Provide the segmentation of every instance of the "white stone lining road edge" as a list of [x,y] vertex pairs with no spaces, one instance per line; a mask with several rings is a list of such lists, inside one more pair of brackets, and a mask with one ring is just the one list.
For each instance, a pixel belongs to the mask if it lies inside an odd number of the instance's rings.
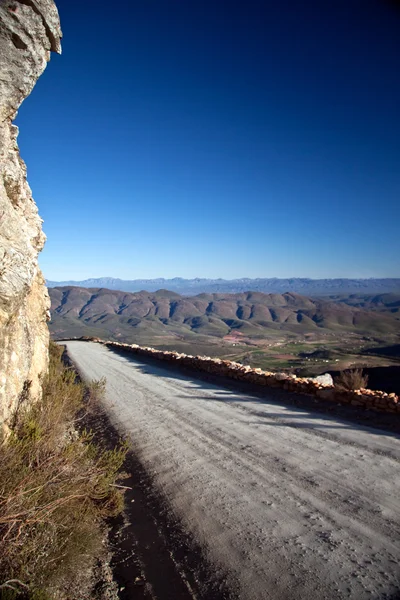
[[107,378],[105,407],[114,425],[131,438],[140,461],[152,476],[159,491],[218,571],[225,571],[234,597],[249,600],[394,599],[400,591],[399,555],[400,545],[400,441],[399,436],[286,405],[230,390],[160,366],[141,362],[131,356],[114,352],[99,344],[74,341],[66,343],[69,355],[84,377],[91,379]]

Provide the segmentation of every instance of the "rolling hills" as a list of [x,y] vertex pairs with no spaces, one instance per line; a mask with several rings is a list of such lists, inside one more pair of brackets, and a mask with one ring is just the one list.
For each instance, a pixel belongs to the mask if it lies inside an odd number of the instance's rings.
[[382,294],[362,294],[338,295],[330,296],[329,299],[337,303],[343,303],[355,307],[375,311],[383,312],[400,313],[400,293],[384,293]]
[[[210,294],[204,293],[193,296],[182,296],[173,291],[159,290],[153,293],[149,292],[130,293],[102,288],[67,287],[50,288],[52,319],[50,325],[53,336],[60,337],[70,335],[104,335],[118,339],[149,338],[172,335],[176,337],[209,336],[220,338],[233,335],[257,338],[273,337],[284,332],[295,335],[310,332],[339,332],[372,335],[400,334],[400,317],[397,311],[393,312],[380,300],[384,310],[377,310],[377,306],[370,300],[354,300],[354,305],[339,301],[313,299],[291,292],[280,294],[266,294],[259,292],[245,292],[233,294],[216,293]],[[366,309],[356,303],[366,304]]]

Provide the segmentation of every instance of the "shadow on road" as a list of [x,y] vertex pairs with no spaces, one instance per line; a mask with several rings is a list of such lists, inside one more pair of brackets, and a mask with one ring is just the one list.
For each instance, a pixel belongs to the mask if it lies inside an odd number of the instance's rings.
[[[274,388],[267,388],[241,381],[236,381],[228,378],[194,370],[179,365],[168,363],[162,363],[158,360],[147,357],[133,355],[127,351],[113,348],[108,350],[133,364],[144,374],[163,377],[188,382],[195,388],[199,390],[198,400],[241,404],[248,403],[253,405],[257,403],[275,408],[279,405],[284,410],[280,414],[274,411],[270,413],[261,412],[254,409],[247,409],[255,416],[264,418],[261,424],[270,424],[274,420],[274,424],[295,427],[316,428],[319,424],[311,421],[321,419],[332,420],[332,425],[324,425],[324,429],[343,429],[350,428],[356,424],[367,429],[373,428],[375,434],[390,435],[398,439],[400,435],[400,415],[383,413],[316,399],[312,396],[302,395]],[[204,395],[205,390],[213,393],[212,397]],[[290,408],[290,412],[284,412],[286,406]]]

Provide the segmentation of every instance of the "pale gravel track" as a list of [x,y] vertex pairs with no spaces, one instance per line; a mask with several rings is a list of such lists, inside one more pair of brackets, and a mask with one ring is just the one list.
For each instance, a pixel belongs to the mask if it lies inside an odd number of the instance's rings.
[[129,436],[142,463],[154,477],[157,487],[185,527],[203,548],[216,571],[227,575],[233,595],[245,600],[326,599],[350,598],[356,600],[400,597],[400,575],[398,563],[400,555],[400,440],[398,436],[279,403],[226,389],[164,367],[141,362],[129,356],[116,353],[99,344],[72,341],[66,343],[69,355],[84,376],[91,379],[107,378],[106,408],[114,425]]

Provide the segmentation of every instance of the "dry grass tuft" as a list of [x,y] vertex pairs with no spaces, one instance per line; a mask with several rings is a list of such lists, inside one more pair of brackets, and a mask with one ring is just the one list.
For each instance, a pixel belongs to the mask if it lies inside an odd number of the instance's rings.
[[[0,447],[0,599],[23,598],[42,600],[53,597],[51,590],[68,585],[68,581],[76,581],[78,571],[90,566],[101,549],[103,533],[102,519],[117,514],[123,509],[122,491],[114,486],[127,451],[124,444],[112,451],[100,449],[93,441],[91,432],[78,430],[76,420],[82,418],[83,402],[87,389],[83,383],[76,381],[76,372],[65,367],[61,360],[62,349],[52,343],[50,350],[50,369],[43,386],[43,400],[33,406],[26,408],[22,402],[13,420],[11,435]],[[92,394],[100,394],[105,382],[98,382],[92,385]]]
[[349,391],[361,389],[367,387],[368,383],[368,376],[363,374],[363,369],[355,369],[353,370],[346,370],[341,372],[334,380],[335,387],[344,390]]

